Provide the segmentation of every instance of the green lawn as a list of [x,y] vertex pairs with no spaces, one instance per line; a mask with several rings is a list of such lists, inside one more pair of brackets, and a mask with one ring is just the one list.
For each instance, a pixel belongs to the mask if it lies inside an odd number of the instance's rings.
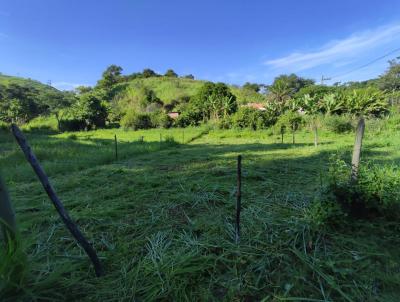
[[[14,203],[23,246],[28,256],[25,279],[19,284],[8,284],[0,279],[0,301],[33,300],[72,301],[76,300],[95,301],[397,301],[400,294],[400,224],[377,219],[372,221],[354,221],[336,229],[325,228],[317,230],[311,226],[307,217],[307,205],[319,191],[327,171],[330,156],[337,153],[349,160],[354,137],[352,133],[339,135],[320,130],[320,146],[314,148],[312,132],[304,130],[296,134],[296,145],[291,145],[291,135],[286,135],[284,144],[279,143],[281,138],[266,131],[210,130],[206,128],[134,131],[112,130],[57,134],[27,132],[26,136],[70,214],[93,244],[103,262],[106,275],[97,279],[89,260],[69,234],[10,134],[0,133],[0,165]],[[363,158],[383,164],[400,164],[400,135],[396,127],[387,127],[382,123],[367,123]],[[236,160],[238,153],[243,155],[242,233],[240,245],[234,244],[234,225],[236,178]],[[114,133],[119,139],[119,159],[114,158]],[[172,136],[177,143],[163,141]]]

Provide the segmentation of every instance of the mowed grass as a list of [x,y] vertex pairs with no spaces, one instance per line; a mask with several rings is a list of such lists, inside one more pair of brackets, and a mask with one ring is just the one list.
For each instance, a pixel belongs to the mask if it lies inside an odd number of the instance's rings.
[[[273,301],[397,301],[400,294],[400,224],[377,219],[373,221],[353,221],[337,229],[316,229],[309,223],[307,206],[321,188],[331,154],[339,153],[349,160],[354,139],[352,133],[339,135],[320,130],[320,146],[314,148],[312,132],[304,130],[296,134],[296,145],[291,145],[291,134],[286,134],[284,144],[280,144],[280,137],[267,131],[210,130],[205,128],[184,129],[184,141],[182,129],[137,131],[103,130],[90,132],[55,134],[25,133],[70,214],[93,244],[101,259],[106,273],[104,277],[96,278],[88,258],[66,230],[51,203],[9,133],[1,133],[0,164],[15,206],[22,244],[28,258],[24,280],[18,284],[3,284],[0,301],[32,300],[69,301]],[[395,128],[369,123],[367,127],[362,158],[384,164],[400,164],[400,136]],[[234,227],[236,176],[236,160],[238,153],[243,155],[242,234],[239,245],[234,244]],[[119,160],[114,159],[114,133],[119,139]],[[160,134],[173,136],[177,143],[160,142]],[[144,142],[139,142],[140,136],[144,136]]]

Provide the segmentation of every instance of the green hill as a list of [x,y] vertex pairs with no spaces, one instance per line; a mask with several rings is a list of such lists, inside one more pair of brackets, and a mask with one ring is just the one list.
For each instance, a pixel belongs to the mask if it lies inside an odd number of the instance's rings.
[[[116,85],[115,89],[117,96],[122,93],[129,93],[129,90],[135,90],[141,87],[145,87],[154,91],[157,97],[162,100],[165,104],[169,104],[174,100],[179,100],[186,96],[193,96],[197,91],[206,81],[181,78],[177,78],[161,76],[161,77],[138,78]],[[243,104],[251,102],[261,102],[265,101],[265,96],[257,92],[230,85],[230,88],[233,94],[235,94],[239,103]]]
[[44,92],[57,92],[58,90],[50,85],[44,84],[38,81],[30,79],[20,77],[5,75],[0,73],[0,85],[7,87],[13,84],[24,87],[36,89],[39,93]]

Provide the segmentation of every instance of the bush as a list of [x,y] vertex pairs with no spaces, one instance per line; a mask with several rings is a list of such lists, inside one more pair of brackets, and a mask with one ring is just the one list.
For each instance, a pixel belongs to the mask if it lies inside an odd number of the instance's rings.
[[286,132],[286,130],[291,131],[296,131],[302,127],[302,126],[305,122],[304,117],[299,114],[296,112],[290,111],[288,111],[281,115],[275,124],[275,128],[280,132]]
[[173,119],[163,112],[153,112],[155,113],[151,113],[150,116],[152,127],[159,128],[169,128],[171,127],[173,123]]
[[185,111],[181,112],[181,113],[174,123],[177,127],[197,126],[198,126],[202,120],[202,117],[200,112],[190,106],[188,106]]
[[69,119],[65,120],[61,120],[60,123],[60,131],[64,132],[67,131],[78,131],[85,130],[86,128],[86,124],[84,121],[77,119]]
[[125,115],[121,120],[121,126],[126,129],[130,128],[135,130],[142,129],[147,129],[152,128],[152,124],[151,119],[149,114],[145,113],[138,113],[134,111],[128,111]]
[[233,125],[233,120],[232,116],[225,116],[227,117],[222,118],[218,121],[217,126],[220,129],[231,129]]
[[353,130],[354,128],[353,126],[351,117],[347,115],[340,115],[342,116],[336,115],[326,115],[323,122],[326,128],[331,131],[339,134],[341,133],[345,133]]
[[5,131],[9,129],[9,127],[8,123],[1,121],[0,122],[0,130],[4,130]]
[[331,225],[336,223],[339,216],[348,216],[354,218],[364,218],[385,217],[390,219],[399,217],[400,203],[400,169],[395,166],[387,166],[377,165],[370,162],[364,163],[360,166],[358,179],[355,183],[350,181],[351,169],[351,165],[347,164],[342,160],[335,158],[330,165],[327,182],[320,199],[316,202],[311,204],[310,213],[314,222],[321,224],[326,223]]
[[257,109],[246,107],[242,107],[232,116],[231,121],[233,127],[242,128],[249,128],[254,130],[267,128],[275,123],[276,119],[275,115],[271,114],[267,111],[262,111]]

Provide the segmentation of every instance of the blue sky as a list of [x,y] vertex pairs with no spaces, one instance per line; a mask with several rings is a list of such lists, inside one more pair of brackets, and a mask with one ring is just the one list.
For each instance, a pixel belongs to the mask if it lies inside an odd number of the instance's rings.
[[196,78],[240,84],[248,81],[269,84],[278,74],[294,72],[300,75],[318,80],[322,77],[338,76],[330,81],[362,80],[378,76],[386,69],[388,59],[400,56],[400,51],[365,68],[344,76],[339,76],[400,46],[400,1],[372,0],[307,1],[285,0],[266,1],[206,0],[199,1],[157,0],[115,0],[111,1],[75,0],[0,0],[0,73],[33,78],[45,82],[51,81],[54,86],[64,89],[70,89],[77,85],[94,85],[107,65],[118,64],[124,68],[124,73],[131,73],[149,67],[161,73],[171,67],[179,74],[193,73]]

